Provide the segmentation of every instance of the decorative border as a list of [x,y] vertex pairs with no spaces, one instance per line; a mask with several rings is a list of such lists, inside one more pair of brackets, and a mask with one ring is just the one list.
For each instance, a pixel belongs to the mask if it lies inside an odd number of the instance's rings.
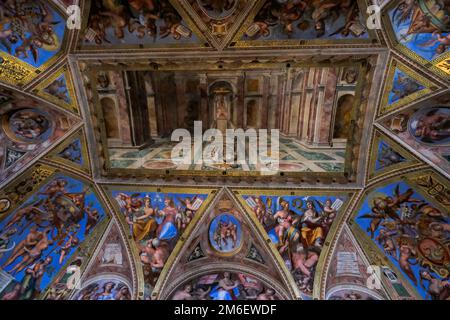
[[393,9],[395,5],[399,5],[397,1],[390,1],[383,9],[382,18],[383,24],[386,28],[386,32],[390,41],[393,45],[393,49],[398,52],[402,55],[405,56],[419,64],[424,66],[434,73],[443,78],[450,81],[450,70],[446,72],[437,66],[440,63],[445,60],[450,59],[450,51],[448,51],[437,58],[431,61],[425,59],[409,49],[398,41],[395,33],[392,27],[392,22],[389,13]]
[[106,52],[111,51],[115,52],[120,51],[127,51],[131,50],[136,51],[159,51],[163,52],[171,49],[174,50],[185,50],[189,49],[206,50],[211,50],[209,43],[202,32],[200,31],[187,14],[181,7],[177,0],[168,0],[170,3],[183,19],[186,24],[198,38],[200,42],[194,43],[185,43],[143,44],[128,44],[102,45],[84,44],[83,42],[84,34],[88,28],[90,13],[91,1],[99,1],[97,0],[85,0],[82,9],[82,16],[87,17],[83,22],[81,30],[78,35],[77,39],[78,43],[76,51],[79,52]]
[[[390,65],[387,77],[385,80],[385,84],[384,91],[381,104],[379,109],[377,113],[377,118],[393,111],[422,98],[430,94],[439,89],[436,84],[435,84],[425,77],[418,74],[407,67],[399,61],[392,57],[391,58],[388,64]],[[393,83],[395,75],[397,69],[399,70],[411,78],[417,81],[425,87],[424,89],[415,92],[389,105],[389,96],[393,88]]]
[[[134,60],[134,63],[126,66],[101,63],[106,65],[91,64],[88,68],[89,87],[92,92],[92,98],[90,102],[93,113],[98,119],[104,119],[100,103],[98,92],[92,88],[97,88],[97,81],[96,72],[108,70],[113,71],[121,71],[126,70],[159,72],[164,71],[188,71],[193,70],[220,71],[275,69],[285,68],[287,62],[275,61],[263,63],[243,63],[239,66],[233,65],[227,68],[212,64],[208,65],[193,63],[187,66],[183,64],[177,65],[170,63],[164,65],[160,64],[153,68],[147,64]],[[156,177],[162,178],[185,177],[225,177],[229,178],[250,177],[257,177],[263,179],[267,177],[256,171],[231,171],[213,170],[209,171],[175,170],[126,169],[122,168],[111,168],[108,150],[105,125],[99,123],[94,128],[97,133],[98,141],[101,146],[100,157],[104,160],[104,164],[101,175],[110,178],[130,176],[147,178]],[[364,108],[359,107],[364,96],[368,95],[366,78],[368,65],[366,61],[357,60],[352,62],[328,62],[324,63],[316,62],[299,62],[290,64],[291,68],[342,66],[359,66],[359,72],[358,83],[355,92],[355,106],[352,111],[352,131],[358,130],[362,135],[362,129],[356,126],[357,120],[365,117],[367,110],[366,103]],[[359,149],[354,147],[360,144],[353,135],[347,143],[346,152],[346,160],[343,172],[280,172],[276,175],[268,176],[272,179],[281,178],[305,178],[332,179],[348,181],[348,177],[354,175],[359,162]],[[87,90],[85,82],[84,90]],[[357,161],[353,161],[356,157]]]
[[[0,80],[12,85],[19,87],[22,87],[31,82],[36,77],[44,72],[48,69],[54,64],[63,56],[64,56],[69,45],[67,40],[69,37],[70,31],[65,27],[64,36],[61,40],[60,38],[61,43],[60,47],[57,53],[45,63],[38,67],[34,67],[27,63],[3,51],[0,51],[0,60],[8,60],[12,67],[11,69],[6,70],[6,75],[2,71],[2,64],[0,64]],[[64,22],[66,17],[66,13],[62,11],[60,7],[52,1],[46,1],[49,6],[60,14]],[[20,69],[23,74],[20,80],[10,80],[9,77],[14,70],[14,67],[18,73]]]
[[[67,64],[57,70],[47,77],[42,80],[36,88],[33,89],[33,93],[49,101],[54,104],[63,108],[70,111],[80,117],[80,113],[77,102],[73,83],[71,75]],[[64,76],[68,93],[72,103],[67,103],[56,97],[46,92],[45,89],[62,75]]]
[[[366,179],[371,180],[378,178],[387,174],[403,170],[403,169],[419,165],[422,165],[422,162],[412,154],[406,150],[402,148],[388,136],[384,134],[376,128],[374,128],[372,140],[369,147],[370,152],[368,160],[369,168],[367,172]],[[395,164],[381,169],[377,173],[375,170],[376,164],[378,157],[378,146],[381,141],[385,141],[394,151],[399,153],[400,155],[404,157],[406,161]]]

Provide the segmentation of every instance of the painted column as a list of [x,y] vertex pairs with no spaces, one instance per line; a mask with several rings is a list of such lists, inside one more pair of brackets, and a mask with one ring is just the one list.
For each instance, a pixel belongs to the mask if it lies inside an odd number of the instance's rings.
[[176,91],[176,108],[177,120],[177,124],[179,128],[185,128],[186,108],[187,110],[186,101],[186,87],[185,76],[182,74],[176,74],[174,77],[175,81]]
[[127,101],[124,82],[122,76],[121,78],[120,73],[114,72],[112,74],[112,78],[116,91],[117,98],[120,118],[118,119],[120,128],[120,134],[123,145],[131,145],[132,141],[131,139],[130,122],[130,118]]
[[262,97],[261,110],[259,128],[267,128],[268,126],[269,101],[271,93],[270,90],[270,74],[264,74],[262,79],[263,79]]
[[129,71],[125,73],[126,88],[131,121],[131,129],[133,146],[143,148],[151,143],[150,129],[148,124],[149,116],[145,87],[145,83],[142,73],[134,71]]
[[208,129],[210,125],[209,121],[208,110],[208,101],[207,74],[200,74],[199,79],[199,84],[200,106],[200,110],[201,118],[203,129],[204,131]]
[[316,119],[316,125],[314,137],[314,144],[320,146],[332,146],[333,125],[333,109],[336,99],[336,95],[337,79],[338,69],[334,68],[328,68],[324,70],[324,76],[323,83],[321,86],[322,90],[320,98],[320,107],[321,109]]
[[244,117],[246,116],[245,111],[245,89],[244,91],[245,83],[245,77],[242,75],[240,75],[237,80],[237,97],[236,101],[238,110],[238,114],[237,116],[235,125],[239,128],[244,128]]

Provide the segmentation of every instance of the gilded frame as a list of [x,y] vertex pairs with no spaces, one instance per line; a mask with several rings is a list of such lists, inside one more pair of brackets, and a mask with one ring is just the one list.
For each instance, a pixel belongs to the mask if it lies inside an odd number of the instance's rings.
[[[126,66],[114,64],[94,65],[90,64],[88,74],[91,88],[97,88],[97,80],[96,73],[100,71],[121,71],[125,70],[158,72],[165,71],[177,71],[182,72],[193,71],[218,72],[241,70],[277,70],[286,68],[286,62],[277,60],[263,63],[243,63],[227,67],[211,63],[206,65],[201,63],[192,63],[187,66],[183,64],[178,65],[173,63],[159,64],[152,67],[147,63],[137,62]],[[252,171],[245,172],[213,170],[209,171],[171,170],[130,169],[118,168],[111,168],[108,150],[105,124],[94,128],[99,131],[99,142],[102,146],[101,155],[105,163],[101,174],[109,178],[129,176],[146,178],[151,177],[221,177],[232,178],[249,177],[266,178],[260,172]],[[339,66],[343,67],[356,66],[359,70],[358,83],[355,92],[355,103],[352,112],[352,133],[356,128],[356,122],[359,117],[364,117],[367,111],[366,104],[363,108],[359,108],[363,92],[372,86],[368,86],[365,78],[367,63],[362,57],[351,62],[327,62],[323,63],[317,62],[304,62],[288,63],[290,68]],[[271,178],[288,178],[333,179],[347,181],[349,176],[355,173],[359,160],[359,150],[354,147],[360,145],[353,135],[346,145],[346,159],[343,172],[281,172]],[[104,119],[97,90],[92,91],[91,108],[98,119]],[[352,163],[354,158],[358,159],[353,168]]]
[[[54,162],[58,164],[72,168],[78,170],[87,175],[91,174],[90,154],[87,146],[84,127],[75,132],[64,140],[64,141],[54,148],[51,151],[45,158],[46,161]],[[57,155],[61,152],[69,145],[67,144],[78,138],[80,140],[81,148],[81,155],[85,162],[85,164],[80,165],[72,161],[63,158]]]
[[[62,42],[59,51],[45,63],[38,67],[34,67],[23,61],[3,51],[0,51],[0,60],[4,62],[0,64],[0,80],[8,84],[18,87],[22,87],[30,83],[34,79],[46,71],[58,61],[61,57],[65,55],[69,45],[68,40],[70,37],[70,30],[65,28],[63,39],[58,39]],[[67,18],[67,14],[62,11],[60,7],[51,1],[47,1],[48,5],[59,13],[63,19]],[[16,74],[15,79],[10,79],[10,74]],[[6,60],[8,66],[5,70],[3,64]]]
[[[65,65],[59,69],[48,77],[47,77],[36,87],[31,91],[36,94],[42,98],[73,113],[78,116],[80,116],[80,112],[75,94],[75,90],[72,78],[69,67]],[[46,92],[45,89],[62,75],[65,77],[68,94],[71,100],[71,103],[67,103],[56,97]]]
[[386,32],[388,36],[390,41],[393,45],[393,49],[400,53],[401,55],[405,56],[419,64],[429,69],[430,71],[447,80],[450,80],[450,65],[447,64],[446,68],[441,65],[450,59],[450,50],[431,61],[425,59],[409,49],[403,45],[398,41],[393,29],[392,24],[389,13],[394,7],[394,6],[398,5],[398,1],[390,1],[383,9],[382,17],[383,23],[386,27]]
[[[432,94],[434,91],[438,90],[438,86],[427,78],[415,72],[408,68],[398,60],[391,58],[389,65],[389,70],[385,82],[384,92],[382,97],[382,101],[378,112],[377,117],[385,116],[387,114],[393,113],[402,107]],[[389,105],[389,96],[393,88],[393,84],[395,73],[397,69],[404,73],[409,77],[417,81],[425,87],[424,89],[415,92]]]
[[[366,178],[370,181],[390,173],[396,172],[401,170],[419,165],[422,165],[421,161],[417,159],[414,155],[403,149],[399,147],[397,143],[393,141],[390,137],[382,133],[379,129],[375,128],[373,132],[373,138],[370,145],[370,150],[371,150],[368,163],[369,164],[369,168],[367,172]],[[378,155],[378,146],[381,141],[386,141],[391,148],[405,158],[406,161],[395,164],[382,169],[377,172],[375,170],[376,163]]]

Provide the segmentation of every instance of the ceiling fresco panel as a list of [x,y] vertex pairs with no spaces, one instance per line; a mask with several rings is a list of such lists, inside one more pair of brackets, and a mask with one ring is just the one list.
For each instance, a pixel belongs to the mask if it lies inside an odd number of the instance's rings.
[[[47,172],[48,177],[40,181],[35,181],[40,174],[32,170],[20,178],[24,180],[15,182],[2,192],[1,199],[12,203],[17,202],[19,197],[21,205],[17,207],[13,205],[0,215],[0,226],[2,237],[2,250],[0,259],[2,278],[1,296],[3,300],[23,300],[38,299],[45,290],[54,281],[55,277],[74,256],[79,254],[84,242],[102,232],[101,227],[110,216],[103,206],[95,187],[81,179],[50,168],[43,167]],[[38,192],[33,193],[33,189]]]
[[307,45],[356,44],[370,44],[373,38],[376,44],[376,34],[367,25],[366,5],[364,1],[353,0],[349,1],[285,1],[267,0],[261,2],[254,14],[250,16],[235,38],[237,47],[292,46]]
[[44,80],[39,83],[33,90],[33,92],[44,99],[53,103],[77,115],[80,115],[80,113],[75,93],[73,82],[70,71],[68,70],[68,66],[64,66],[55,72]]
[[[356,180],[364,173],[357,170],[363,160],[360,137],[368,133],[372,121],[369,117],[375,110],[374,102],[367,98],[377,85],[373,79],[376,67],[376,57],[370,56],[367,60],[354,64],[349,61],[336,63],[314,63],[313,68],[307,58],[288,60],[275,58],[269,61],[251,61],[235,58],[216,64],[214,60],[200,61],[181,60],[177,62],[157,59],[151,67],[145,60],[137,60],[135,65],[127,67],[116,62],[98,64],[90,61],[82,65],[85,92],[93,98],[89,100],[91,125],[100,141],[97,145],[99,156],[96,161],[102,163],[102,175],[109,177],[132,173],[138,176],[223,176],[236,177],[261,176],[260,170],[264,165],[263,161],[241,163],[218,163],[210,166],[205,161],[201,163],[175,163],[171,159],[171,149],[176,145],[176,141],[170,141],[171,132],[177,128],[188,129],[192,139],[196,122],[202,121],[202,128],[214,127],[217,116],[213,111],[218,105],[220,90],[227,90],[225,103],[229,128],[241,126],[253,130],[252,121],[256,123],[255,130],[264,130],[269,125],[280,132],[279,149],[269,151],[280,156],[280,172],[274,176],[304,177],[334,179],[343,181]],[[137,94],[127,94],[126,81],[135,81],[136,90],[146,93],[148,110],[144,110]],[[132,114],[142,114],[142,119],[150,118],[149,135],[142,136],[136,123],[142,120],[132,119]],[[132,134],[139,137],[135,143],[131,138]],[[208,149],[206,144],[200,154]],[[268,147],[272,147],[268,138]]]
[[0,12],[2,20],[0,34],[0,80],[18,86],[22,86],[44,71],[56,61],[63,51],[66,32],[66,21],[64,15],[49,1],[35,1],[21,0],[19,1],[5,1],[0,4]]
[[14,174],[26,168],[30,161],[48,151],[52,144],[59,140],[77,125],[80,121],[72,115],[68,114],[27,95],[10,90],[0,88],[0,96],[2,97],[0,113],[1,121],[0,142],[1,140],[0,157],[2,165],[0,172],[0,183],[4,181]]
[[370,240],[371,245],[376,247],[388,258],[389,262],[401,275],[403,282],[414,288],[416,294],[424,299],[443,300],[448,299],[448,290],[441,282],[448,278],[448,267],[450,262],[448,229],[449,217],[448,189],[444,180],[432,172],[424,172],[420,174],[412,174],[408,176],[390,180],[371,189],[359,206],[352,219],[354,226],[362,237]]
[[179,3],[186,8],[193,16],[193,20],[197,22],[199,26],[199,29],[203,30],[206,36],[217,49],[221,50],[228,44],[251,9],[258,7],[259,3],[258,1],[245,0],[227,0],[223,1],[205,0],[183,0]]
[[61,164],[80,171],[88,175],[92,174],[91,173],[91,167],[88,148],[84,130],[82,128],[54,149],[44,158],[57,164]]
[[389,69],[386,80],[385,91],[384,93],[381,107],[378,113],[379,116],[386,114],[425,97],[429,96],[436,91],[442,88],[442,84],[433,82],[428,79],[423,75],[418,74],[396,59],[392,58],[389,64]]
[[444,95],[419,103],[414,106],[398,112],[382,120],[381,124],[385,128],[401,143],[406,145],[417,152],[423,157],[438,167],[443,172],[450,173],[450,164],[448,158],[450,151],[450,137],[449,132],[450,110],[448,97],[445,93]]
[[447,2],[432,0],[419,0],[417,1],[393,1],[388,5],[384,16],[386,24],[389,28],[388,33],[394,43],[397,50],[424,65],[432,71],[448,79],[450,74],[450,66],[449,64],[450,54],[449,50],[450,46],[449,10]]
[[404,169],[415,165],[421,164],[421,162],[414,157],[414,155],[406,151],[386,135],[375,129],[371,145],[372,147],[368,163],[369,167],[368,172],[368,178],[373,179],[391,172]]
[[[0,241],[0,300],[178,300],[240,301],[269,300],[275,305],[281,300],[449,300],[450,122],[450,21],[448,0],[223,0],[0,0]],[[66,22],[68,5],[79,5],[82,27],[74,30]],[[229,142],[222,135],[233,129],[235,157],[221,157]],[[372,4],[380,5],[381,29],[369,25],[377,13]],[[184,159],[174,158],[173,150],[180,151],[182,141]]]
[[384,300],[388,297],[383,287],[379,288],[368,288],[367,284],[371,281],[370,277],[371,275],[369,267],[370,265],[356,241],[347,226],[344,226],[343,230],[336,240],[336,246],[326,273],[326,285],[325,299],[330,300]]
[[322,262],[324,258],[322,254],[329,246],[339,220],[341,219],[348,203],[352,196],[351,192],[343,192],[339,194],[323,192],[312,193],[299,191],[267,190],[237,190],[241,202],[245,203],[246,207],[251,210],[260,222],[285,263],[286,267],[292,275],[303,299],[311,299],[320,285]]
[[288,283],[289,276],[282,266],[283,262],[265,235],[259,232],[261,226],[254,216],[245,210],[229,189],[224,188],[219,191],[209,206],[179,249],[170,270],[163,278],[155,290],[159,299],[184,300],[279,300],[292,299],[299,294]]
[[198,48],[203,46],[205,42],[201,33],[198,33],[196,27],[189,20],[185,19],[176,1],[163,0],[145,1],[141,0],[133,1],[89,1],[85,1],[85,15],[89,19],[85,19],[84,28],[80,37],[80,45],[82,49],[100,50],[105,49],[119,49],[160,48],[193,47]]
[[154,288],[161,274],[164,270],[167,262],[173,260],[172,253],[183,234],[192,228],[191,223],[198,220],[207,205],[214,190],[208,189],[152,188],[147,187],[138,189],[127,186],[103,186],[107,193],[111,198],[111,202],[116,209],[122,224],[132,243],[134,257],[140,266],[139,299],[151,299]]
[[76,293],[72,300],[93,301],[108,301],[115,300],[122,301],[131,300],[130,287],[126,282],[116,275],[103,275],[97,279],[93,279],[85,284],[85,286],[80,291]]
[[133,272],[133,264],[127,250],[128,246],[120,230],[120,226],[113,221],[105,231],[104,235],[97,247],[95,251],[88,267],[80,280],[79,290],[69,290],[72,300],[130,300],[134,297],[133,284],[135,284]]

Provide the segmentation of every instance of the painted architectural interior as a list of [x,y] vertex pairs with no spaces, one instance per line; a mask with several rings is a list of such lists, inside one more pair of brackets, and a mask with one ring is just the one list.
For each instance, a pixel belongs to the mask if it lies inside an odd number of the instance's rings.
[[[188,0],[67,0],[1,1],[0,7],[0,300],[450,300],[450,2],[445,0],[379,1],[381,28],[371,28],[370,1]],[[269,175],[261,173],[262,164],[245,157],[241,163],[225,160],[215,163],[178,163],[171,155],[178,142],[170,137],[177,128],[188,134],[241,129],[250,131],[248,142],[239,142],[247,152],[255,147],[250,139],[263,136],[262,130],[279,130],[279,151],[271,156],[280,158],[279,171]],[[82,20],[74,29],[66,7],[78,4]],[[190,142],[194,157],[213,145],[212,141]]]

